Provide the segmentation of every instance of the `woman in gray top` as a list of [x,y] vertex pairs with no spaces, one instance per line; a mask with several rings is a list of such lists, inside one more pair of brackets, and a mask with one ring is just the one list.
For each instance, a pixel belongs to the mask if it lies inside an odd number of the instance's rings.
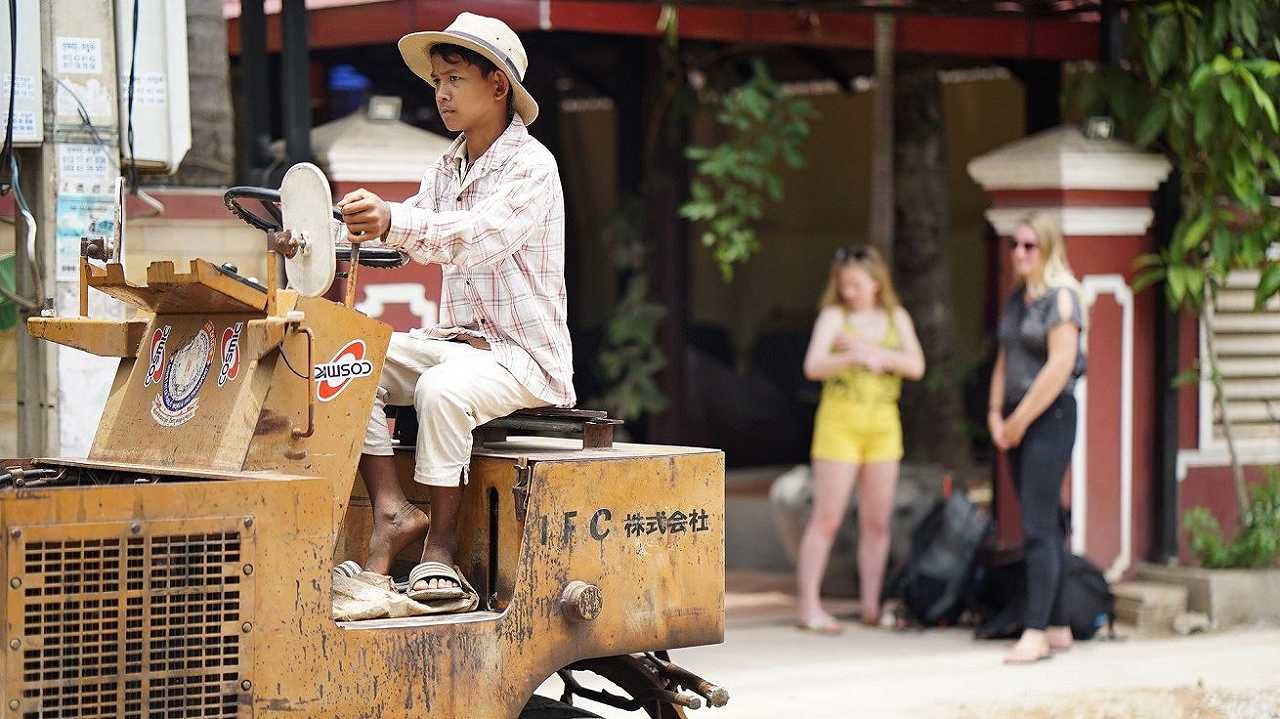
[[1021,507],[1027,572],[1027,611],[1023,635],[1006,656],[1005,663],[1032,663],[1071,646],[1072,635],[1062,618],[1060,600],[1065,546],[1059,496],[1076,437],[1075,381],[1085,370],[1081,341],[1083,326],[1079,284],[1068,266],[1063,238],[1054,217],[1038,212],[1025,220],[1015,231],[1009,244],[1016,287],[1003,309],[999,327],[999,351],[991,383],[988,424],[995,445],[1006,453]]

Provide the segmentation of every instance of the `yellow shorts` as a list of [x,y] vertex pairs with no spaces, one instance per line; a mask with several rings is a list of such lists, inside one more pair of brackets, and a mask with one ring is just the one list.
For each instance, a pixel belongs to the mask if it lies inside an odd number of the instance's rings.
[[902,430],[897,403],[860,403],[828,400],[820,403],[816,416],[811,455],[813,459],[829,460],[857,464],[900,460],[903,456]]

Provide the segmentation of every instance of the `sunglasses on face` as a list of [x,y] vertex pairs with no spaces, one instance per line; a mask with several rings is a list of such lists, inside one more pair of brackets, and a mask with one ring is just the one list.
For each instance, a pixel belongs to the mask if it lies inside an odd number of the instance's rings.
[[863,261],[867,259],[869,254],[865,247],[850,247],[844,246],[836,249],[834,255],[834,260],[838,262],[853,261]]
[[1008,246],[1010,250],[1015,252],[1019,249],[1029,253],[1039,249],[1039,242],[1031,242],[1021,241],[1014,239],[1010,239],[1008,242]]

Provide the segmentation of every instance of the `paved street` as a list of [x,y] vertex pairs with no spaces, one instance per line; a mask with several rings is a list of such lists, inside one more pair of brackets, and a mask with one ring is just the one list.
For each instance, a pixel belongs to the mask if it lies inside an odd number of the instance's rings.
[[[968,629],[897,632],[867,629],[850,623],[841,637],[802,634],[790,627],[791,596],[781,591],[731,592],[727,598],[729,621],[725,645],[675,651],[675,661],[730,689],[733,699],[726,709],[692,711],[691,719],[861,718],[982,719],[1065,719],[1069,717],[1131,719],[1280,719],[1280,627],[1262,627],[1181,638],[1136,639],[1084,642],[1069,652],[1033,666],[1006,667],[1001,664],[1004,642],[974,642]],[[582,703],[609,719],[639,715]],[[543,690],[557,688],[559,682],[552,679]],[[836,607],[852,609],[850,602]]]

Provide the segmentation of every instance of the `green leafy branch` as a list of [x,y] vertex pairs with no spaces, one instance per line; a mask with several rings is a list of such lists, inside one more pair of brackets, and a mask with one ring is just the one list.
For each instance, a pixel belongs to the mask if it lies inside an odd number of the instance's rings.
[[643,233],[644,204],[642,198],[633,196],[623,200],[604,225],[603,237],[611,245],[611,260],[614,270],[624,276],[624,288],[612,316],[606,325],[602,348],[598,357],[598,366],[607,389],[602,397],[594,399],[592,404],[601,405],[614,416],[633,420],[647,413],[658,413],[665,409],[667,403],[655,378],[666,363],[659,344],[659,333],[666,308],[649,299],[648,250]]
[[1280,187],[1280,117],[1275,106],[1280,95],[1280,40],[1259,28],[1274,28],[1280,20],[1280,0],[1177,0],[1155,4],[1129,13],[1127,66],[1107,68],[1082,78],[1075,97],[1085,111],[1108,111],[1116,117],[1121,130],[1141,146],[1160,146],[1177,158],[1182,175],[1181,192],[1184,210],[1169,246],[1141,259],[1137,287],[1163,282],[1172,304],[1199,310],[1211,299],[1232,269],[1257,268],[1262,276],[1254,298],[1259,307],[1280,290],[1280,262],[1267,256],[1267,248],[1280,239],[1280,211],[1269,197]]
[[[1155,146],[1173,155],[1180,170],[1183,213],[1166,248],[1138,259],[1137,290],[1161,282],[1172,305],[1197,311],[1213,305],[1231,270],[1257,269],[1260,277],[1254,304],[1260,308],[1280,291],[1280,259],[1267,253],[1280,239],[1280,210],[1270,197],[1280,186],[1280,125],[1275,98],[1280,97],[1280,41],[1272,29],[1280,25],[1280,0],[1173,0],[1132,7],[1128,14],[1125,62],[1081,77],[1072,93],[1083,112],[1110,112],[1123,132],[1143,147]],[[1206,368],[1231,461],[1237,504],[1245,514],[1250,500],[1235,443],[1215,345],[1212,312],[1205,315]],[[1201,519],[1194,520],[1204,536],[1211,536]]]
[[726,281],[731,281],[735,266],[749,259],[759,248],[755,225],[763,215],[766,199],[778,203],[783,199],[783,180],[778,168],[779,160],[790,168],[802,168],[806,163],[802,148],[810,133],[809,120],[816,114],[810,102],[784,93],[780,84],[771,77],[763,60],[755,59],[752,63],[752,75],[746,82],[721,96],[715,116],[716,123],[727,131],[727,140],[713,147],[696,146],[686,149],[686,157],[696,163],[690,186],[690,200],[680,208],[680,216],[702,226],[701,243],[711,249]]
[[1187,511],[1183,521],[1189,536],[1191,549],[1206,568],[1264,568],[1275,566],[1280,559],[1280,471],[1273,467],[1268,469],[1268,478],[1253,488],[1248,506],[1241,521],[1239,530],[1230,541],[1224,539],[1220,525],[1205,507],[1197,507]]

